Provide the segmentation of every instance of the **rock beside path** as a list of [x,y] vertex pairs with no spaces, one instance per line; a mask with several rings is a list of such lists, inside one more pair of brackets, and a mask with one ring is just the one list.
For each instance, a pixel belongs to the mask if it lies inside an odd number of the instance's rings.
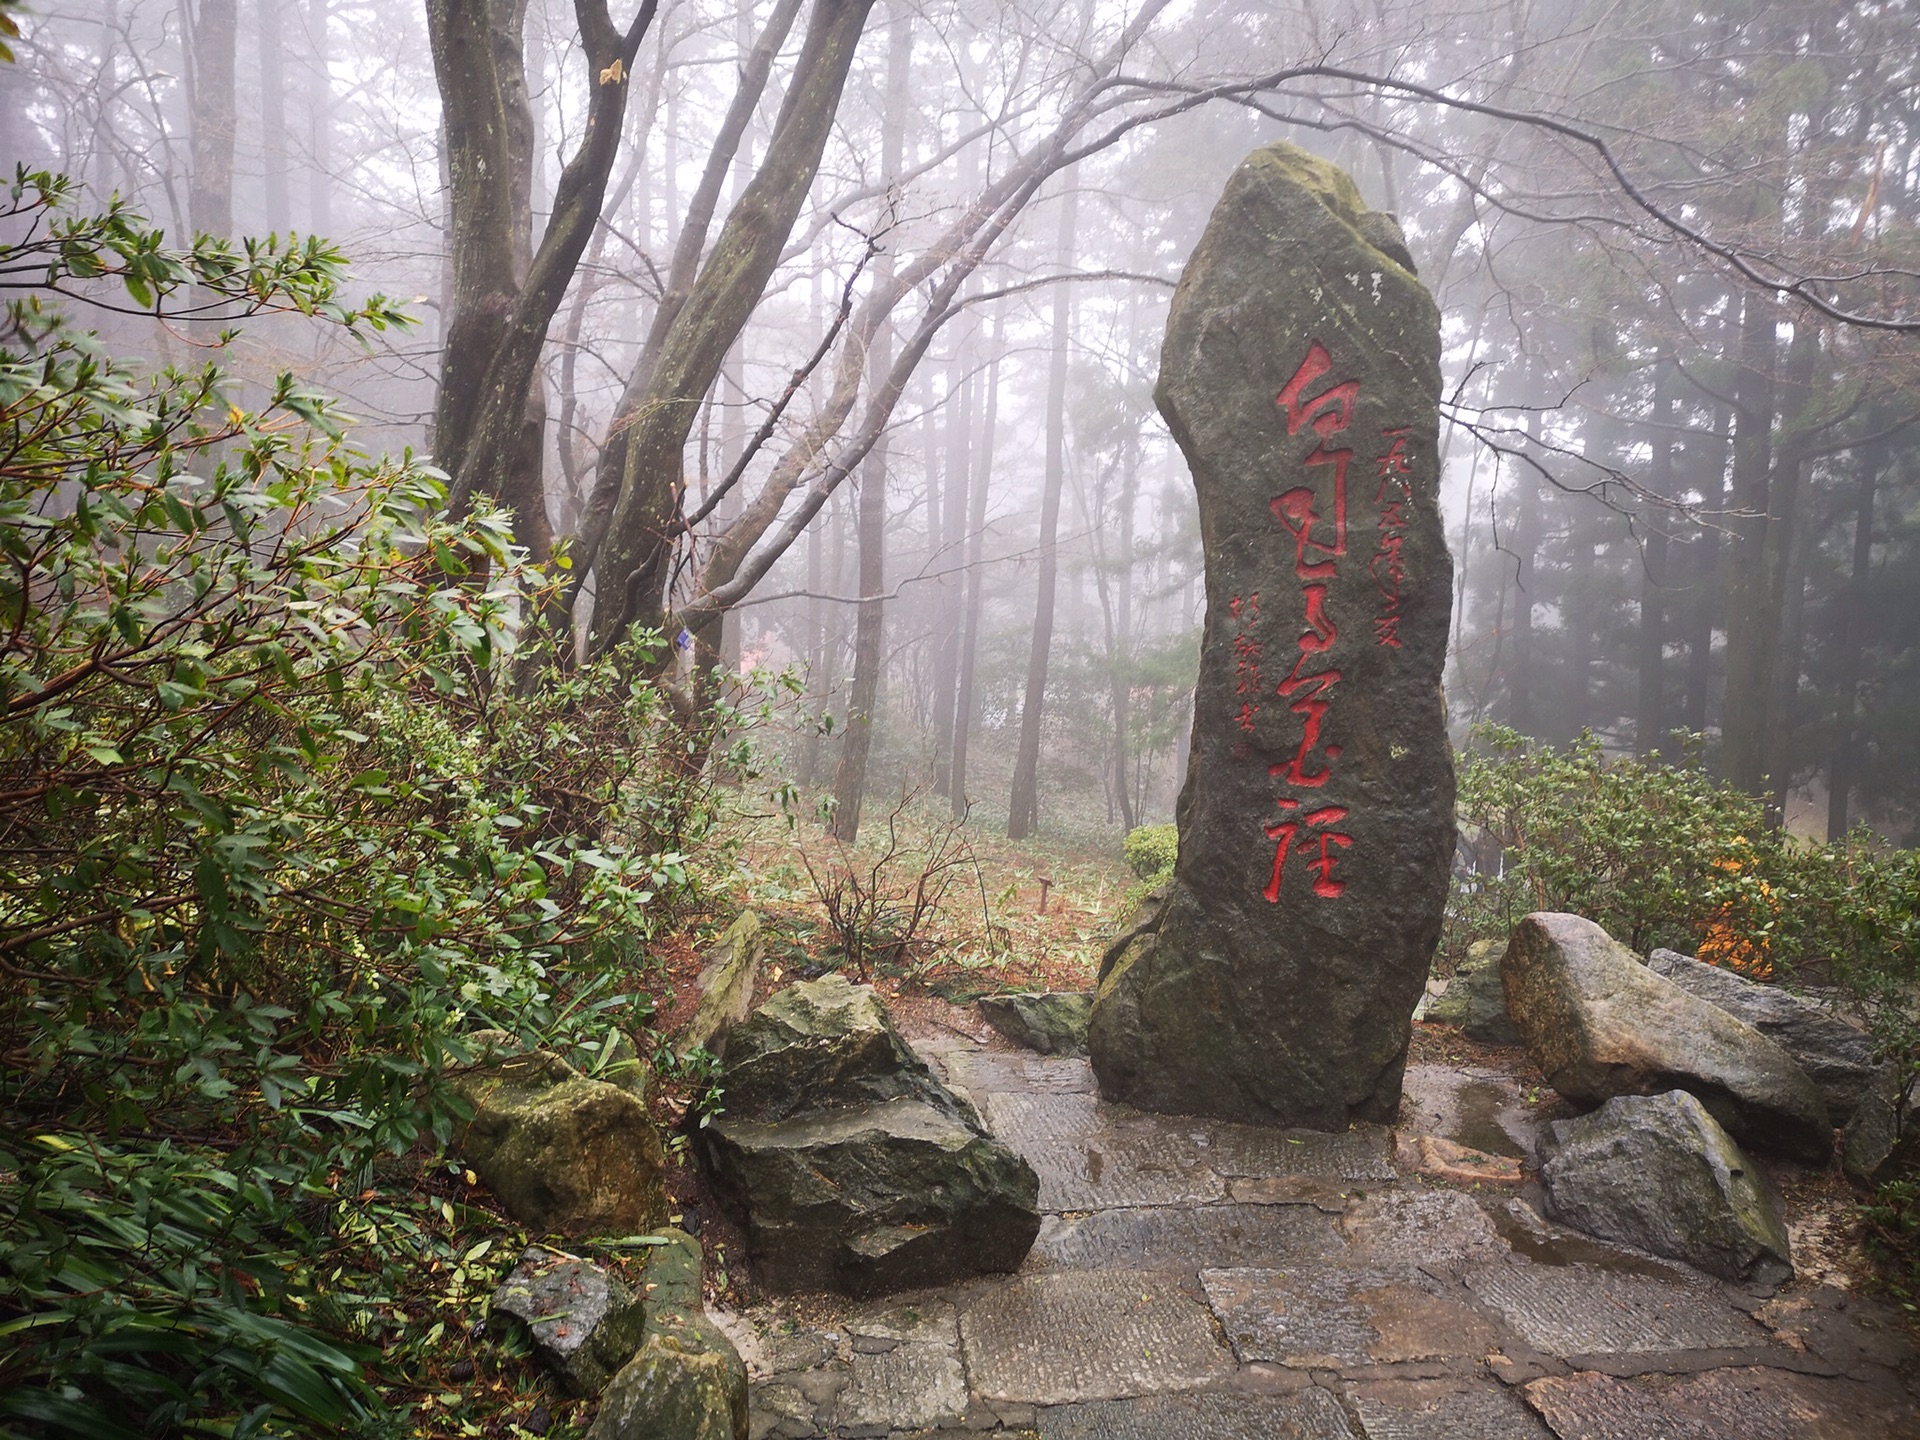
[[1424,1017],[1429,1021],[1458,1026],[1468,1038],[1484,1044],[1520,1045],[1520,1036],[1508,1012],[1500,964],[1502,951],[1497,941],[1475,942],[1448,982],[1445,991],[1428,1005]]
[[1616,1097],[1592,1114],[1552,1124],[1540,1177],[1551,1217],[1595,1236],[1686,1263],[1727,1280],[1767,1285],[1783,1283],[1794,1275],[1781,1199],[1763,1172],[1691,1094],[1676,1090],[1662,1095]]
[[798,1114],[909,1097],[958,1112],[961,1102],[944,1087],[898,1033],[874,989],[832,974],[783,988],[729,1033],[725,1068],[725,1104],[727,1115],[769,1124]]
[[516,1321],[526,1326],[537,1354],[560,1375],[569,1392],[581,1396],[596,1395],[639,1348],[645,1324],[645,1306],[631,1290],[601,1267],[570,1255],[533,1245],[493,1295],[491,1315],[496,1324]]
[[535,1232],[580,1235],[641,1233],[665,1220],[669,1208],[663,1182],[665,1159],[661,1140],[642,1102],[625,1088],[580,1076],[555,1055],[533,1052],[479,1064],[451,1078],[452,1091],[473,1108],[473,1118],[455,1134],[453,1147],[515,1219]]
[[1671,950],[1656,949],[1647,957],[1649,969],[1741,1020],[1779,1044],[1800,1064],[1822,1094],[1832,1126],[1846,1126],[1878,1075],[1872,1038],[1866,1030],[1776,986],[1752,981],[1723,968],[1704,963]]
[[1849,1178],[1864,1186],[1876,1186],[1920,1165],[1920,1081],[1905,1062],[1894,1061],[1881,1066],[1847,1128],[1842,1145],[1842,1165]]
[[1516,928],[1501,964],[1509,1009],[1530,1055],[1556,1091],[1578,1105],[1592,1106],[1621,1095],[1653,1095],[1680,1088],[1692,1094],[1743,1144],[1817,1165],[1825,1163],[1833,1151],[1825,1104],[1810,1078],[1783,1048],[1742,1021],[1655,973],[1596,924],[1576,915],[1540,911],[1524,918]]
[[1091,992],[1045,992],[981,997],[976,1004],[991,1027],[1011,1042],[1043,1055],[1081,1056],[1086,1053],[1087,1024],[1092,1004]]
[[986,1132],[973,1108],[947,1089],[898,1034],[874,990],[831,976],[785,989],[734,1031],[725,1078],[725,1111],[701,1132],[701,1150],[716,1190],[744,1220],[756,1277],[769,1291],[829,1290],[859,1296],[945,1283],[985,1272],[1011,1272],[1024,1258],[1039,1230],[1038,1179],[1030,1165]]
[[704,966],[698,978],[699,1002],[679,1041],[682,1053],[701,1046],[716,1054],[723,1053],[730,1031],[748,1017],[765,947],[761,917],[749,909],[738,916],[715,943],[703,953]]
[[640,1347],[609,1384],[586,1440],[748,1440],[748,1371],[733,1344],[708,1318],[703,1307],[702,1256],[698,1241],[680,1231],[669,1229],[659,1232],[666,1243],[652,1251],[646,1272],[646,1323]]

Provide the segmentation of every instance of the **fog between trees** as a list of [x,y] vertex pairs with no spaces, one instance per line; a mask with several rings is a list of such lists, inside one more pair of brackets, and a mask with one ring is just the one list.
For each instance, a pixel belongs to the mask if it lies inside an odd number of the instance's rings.
[[[347,249],[365,286],[409,298],[420,325],[364,351],[288,318],[249,325],[226,359],[255,384],[286,368],[346,401],[360,447],[432,454],[461,502],[490,494],[514,509],[519,538],[578,577],[572,613],[546,617],[587,654],[637,620],[680,638],[689,704],[715,698],[711,668],[802,666],[824,737],[796,711],[786,757],[802,785],[837,798],[841,833],[909,788],[947,797],[979,823],[1091,840],[1169,815],[1181,776],[1204,586],[1190,482],[1150,399],[1169,293],[1229,171],[1252,146],[1284,136],[1346,165],[1371,205],[1396,212],[1446,319],[1445,502],[1459,580],[1447,696],[1458,735],[1487,720],[1557,743],[1591,727],[1618,751],[1681,753],[1672,731],[1702,732],[1706,762],[1816,834],[1863,822],[1910,841],[1920,789],[1920,99],[1915,17],[1907,3],[1756,6],[1136,4],[661,3],[281,0],[88,0],[24,13],[18,66],[0,67],[0,153],[129,197],[173,235],[327,233]],[[218,329],[104,316],[120,351],[188,360]]]

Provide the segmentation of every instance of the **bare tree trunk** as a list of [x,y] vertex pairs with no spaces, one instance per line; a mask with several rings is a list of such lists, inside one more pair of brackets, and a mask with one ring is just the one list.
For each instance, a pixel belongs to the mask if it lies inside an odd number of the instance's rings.
[[[1665,731],[1663,676],[1665,637],[1665,591],[1668,518],[1658,508],[1651,511],[1642,543],[1638,643],[1638,689],[1635,739],[1637,752],[1643,758],[1657,754]],[[1671,364],[1663,358],[1657,365],[1649,430],[1651,457],[1648,473],[1648,488],[1663,499],[1674,499],[1673,455],[1676,399]]]
[[989,342],[982,424],[970,490],[966,540],[965,609],[958,658],[951,777],[948,788],[953,817],[963,820],[970,805],[965,794],[968,745],[975,710],[974,687],[978,642],[984,606],[984,548],[987,504],[994,456],[1001,355],[1002,319],[996,312],[992,337]]
[[1776,326],[1779,307],[1774,298],[1751,292],[1745,297],[1739,347],[1739,368],[1734,391],[1735,418],[1725,579],[1727,645],[1726,678],[1721,720],[1723,775],[1741,789],[1757,795],[1764,779],[1766,718],[1776,633],[1766,622],[1765,606],[1769,484],[1772,472],[1772,430],[1775,407]]
[[[938,547],[930,558],[933,568],[940,572],[958,571],[967,516],[969,449],[975,381],[966,374],[966,356],[957,340],[948,365],[945,425],[945,478]],[[934,588],[933,722],[935,749],[935,792],[946,797],[951,791],[961,619],[962,580],[944,572]]]
[[1120,808],[1123,828],[1130,831],[1138,824],[1137,802],[1130,776],[1130,712],[1132,669],[1132,587],[1134,510],[1139,459],[1137,434],[1128,434],[1122,459],[1122,481],[1119,502],[1119,561],[1115,591],[1115,646],[1110,661],[1110,683],[1114,731],[1114,786]]
[[260,84],[261,128],[260,145],[263,167],[264,223],[270,233],[285,234],[292,228],[287,171],[288,164],[285,104],[285,51],[282,7],[286,0],[257,0],[257,31]]
[[[1058,565],[1057,542],[1058,519],[1065,474],[1065,399],[1072,300],[1068,285],[1055,287],[1046,423],[1046,466],[1039,535],[1040,555],[1035,619],[1009,807],[1008,838],[1021,839],[1032,835],[1038,826],[1038,765],[1044,714],[1044,695],[1052,641]],[[1069,169],[1064,176],[1065,185],[1056,244],[1057,262],[1063,272],[1072,265],[1077,210],[1076,171]]]
[[1885,458],[1884,447],[1874,446],[1855,456],[1858,473],[1851,575],[1840,609],[1838,631],[1834,643],[1838,661],[1836,688],[1839,711],[1829,768],[1828,841],[1841,840],[1849,828],[1850,792],[1853,786],[1857,740],[1865,605],[1871,560],[1875,490]]
[[[855,664],[845,738],[835,779],[835,808],[830,829],[834,836],[851,844],[858,837],[884,653],[886,508],[888,442],[884,434],[868,453],[862,469],[858,501],[859,601],[856,625]],[[882,137],[882,172],[891,182],[901,174],[909,90],[912,39],[909,13],[902,5],[890,22],[887,94]],[[886,385],[893,359],[892,326],[883,325],[868,349],[869,386],[877,393]],[[893,250],[882,252],[873,280],[877,292],[890,289],[894,276]]]
[[309,0],[307,26],[312,49],[308,110],[308,233],[330,235],[333,224],[331,186],[332,91],[329,63],[328,27],[330,16],[330,0]]
[[[1542,499],[1534,470],[1525,462],[1516,465],[1516,515],[1512,541],[1514,561],[1514,610],[1511,630],[1513,645],[1508,687],[1507,725],[1524,736],[1538,737],[1540,729],[1535,690],[1537,680],[1533,608],[1539,597],[1538,564],[1542,525]],[[1531,412],[1527,421],[1530,438],[1538,440],[1538,412]]]
[[235,57],[237,38],[237,0],[202,0],[188,10],[188,84],[192,169],[189,185],[189,216],[193,230],[228,239],[233,233],[232,196],[235,135]]
[[645,0],[627,32],[616,30],[604,0],[576,0],[575,10],[591,85],[588,119],[580,145],[556,184],[552,214],[536,251],[531,242],[534,127],[524,67],[524,0],[429,0],[428,17],[452,171],[454,296],[435,424],[436,458],[454,477],[448,505],[458,511],[479,494],[496,495],[515,512],[517,536],[538,560],[546,558],[551,541],[541,463],[546,400],[537,372],[547,333],[600,216],[622,135],[632,62],[654,14],[656,0]]
[[[1725,594],[1718,583],[1721,573],[1719,558],[1721,525],[1718,519],[1701,526],[1687,547],[1692,607],[1689,613],[1687,638],[1688,654],[1682,724],[1690,733],[1701,734],[1707,726],[1712,678],[1712,639]],[[1706,464],[1698,486],[1705,509],[1717,518],[1727,506],[1727,470],[1732,408],[1721,405],[1715,407],[1715,443],[1705,451]]]

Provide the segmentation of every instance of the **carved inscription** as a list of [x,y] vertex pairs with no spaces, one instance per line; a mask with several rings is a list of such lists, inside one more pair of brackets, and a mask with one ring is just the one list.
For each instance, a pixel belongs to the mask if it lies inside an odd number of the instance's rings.
[[[1329,350],[1316,338],[1274,403],[1285,410],[1288,436],[1311,429],[1316,443],[1300,460],[1305,481],[1273,497],[1268,508],[1292,544],[1302,621],[1291,666],[1272,692],[1300,719],[1299,741],[1290,758],[1269,764],[1268,776],[1277,781],[1276,816],[1264,824],[1264,836],[1275,845],[1271,874],[1262,898],[1277,904],[1290,862],[1309,873],[1311,893],[1323,899],[1338,899],[1347,888],[1336,872],[1340,855],[1354,843],[1352,834],[1341,827],[1351,812],[1344,805],[1311,805],[1303,794],[1327,785],[1342,749],[1321,739],[1343,671],[1333,652],[1341,634],[1328,597],[1348,548],[1348,472],[1355,450],[1335,440],[1350,428],[1362,390],[1358,379],[1329,382],[1334,366]],[[1378,643],[1398,647],[1399,592],[1412,467],[1407,452],[1408,426],[1384,430],[1379,460],[1377,549],[1368,566],[1383,600],[1373,629]],[[1237,673],[1241,728],[1250,734],[1259,703],[1244,697],[1249,679],[1258,693],[1259,671],[1243,660]],[[1246,654],[1244,631],[1235,631],[1236,657]],[[1237,623],[1243,616],[1239,598],[1229,605]]]

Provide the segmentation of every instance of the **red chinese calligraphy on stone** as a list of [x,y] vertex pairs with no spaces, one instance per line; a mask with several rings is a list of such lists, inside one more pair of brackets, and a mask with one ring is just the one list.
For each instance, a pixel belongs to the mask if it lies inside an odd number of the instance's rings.
[[[1296,550],[1295,574],[1302,579],[1332,578],[1337,572],[1337,558],[1346,554],[1346,513],[1344,479],[1341,471],[1336,470],[1335,499],[1331,539],[1317,538],[1315,527],[1324,523],[1316,510],[1317,494],[1308,487],[1296,487],[1273,499],[1269,506],[1276,519],[1294,537]],[[1308,560],[1309,550],[1320,559]]]
[[1349,380],[1330,387],[1310,400],[1303,399],[1305,390],[1332,369],[1331,357],[1325,346],[1316,339],[1310,343],[1307,354],[1288,383],[1276,397],[1276,403],[1287,410],[1289,435],[1294,435],[1309,422],[1323,441],[1350,424],[1360,389],[1359,380]]
[[1255,728],[1264,686],[1261,664],[1263,645],[1257,635],[1251,634],[1243,627],[1258,621],[1260,615],[1258,591],[1245,596],[1233,595],[1227,606],[1236,626],[1233,641],[1235,660],[1235,695],[1243,697],[1233,722],[1244,732],[1251,734]]
[[1303,718],[1302,738],[1294,754],[1288,761],[1269,765],[1269,775],[1284,778],[1289,784],[1305,788],[1317,788],[1326,784],[1331,775],[1331,762],[1339,757],[1340,747],[1329,745],[1323,750],[1329,764],[1310,771],[1308,765],[1320,743],[1321,726],[1330,707],[1328,691],[1343,678],[1338,667],[1301,674],[1301,667],[1307,658],[1304,652],[1288,676],[1277,686],[1277,695],[1292,699],[1289,709]]
[[[1346,882],[1335,878],[1336,849],[1347,849],[1354,843],[1351,835],[1328,828],[1349,816],[1349,808],[1335,805],[1321,807],[1300,816],[1298,800],[1282,797],[1276,802],[1283,812],[1283,817],[1264,826],[1267,837],[1277,843],[1271,877],[1262,895],[1270,904],[1278,901],[1287,863],[1291,855],[1300,854],[1315,877],[1311,889],[1320,898],[1336,898],[1345,892]],[[1309,848],[1317,843],[1317,854],[1309,856]]]

